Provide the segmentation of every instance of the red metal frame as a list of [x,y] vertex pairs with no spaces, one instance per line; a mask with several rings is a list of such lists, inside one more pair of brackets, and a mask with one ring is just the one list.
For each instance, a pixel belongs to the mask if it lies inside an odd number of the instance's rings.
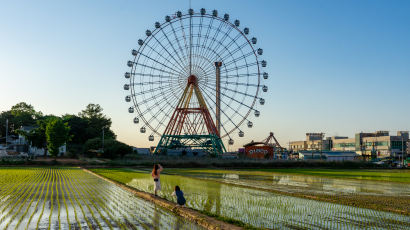
[[[219,137],[219,133],[211,116],[201,93],[199,89],[197,84],[197,80],[196,76],[192,75],[188,78],[187,85],[181,98],[164,132],[164,135],[183,135],[200,134],[206,131],[208,135],[209,134],[215,135]],[[190,108],[189,106],[191,99],[194,94],[199,102],[199,108]],[[183,133],[181,132],[186,131]]]

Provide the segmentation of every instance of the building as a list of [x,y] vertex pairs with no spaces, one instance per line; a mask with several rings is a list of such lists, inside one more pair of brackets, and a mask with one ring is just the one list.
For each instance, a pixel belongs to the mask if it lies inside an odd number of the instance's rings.
[[354,138],[351,138],[340,136],[329,137],[323,140],[323,136],[320,136],[321,133],[306,133],[306,141],[296,141],[290,142],[290,148],[292,151],[297,153],[303,151],[325,151],[329,150],[342,152],[343,151],[353,151],[360,155],[364,159],[389,158],[400,160],[406,153],[410,154],[406,143],[409,141],[409,131],[398,131],[396,136],[390,135],[389,131],[377,131],[370,133],[356,133]]
[[299,154],[299,159],[312,160],[319,160],[321,159],[327,161],[351,161],[359,159],[360,155],[353,151],[300,151]]
[[136,152],[137,152],[138,155],[150,155],[151,153],[151,149],[149,148],[141,148],[133,147],[133,151]]
[[293,141],[289,143],[289,149],[294,152],[298,152],[303,150],[307,150],[307,146],[306,141]]
[[289,143],[289,149],[294,152],[306,151],[321,150],[330,150],[331,146],[331,139],[329,138],[324,139],[324,133],[306,133],[306,140],[304,141],[293,141]]
[[398,132],[397,136],[381,135],[372,136],[363,138],[362,141],[364,144],[361,150],[362,155],[370,156],[373,158],[377,157],[378,158],[383,158],[390,157],[397,158],[404,154],[405,144],[408,139],[408,135],[402,135],[402,133]]
[[332,141],[332,145],[331,150],[334,151],[356,151],[355,142],[355,138],[341,137],[332,137],[331,139]]
[[306,133],[306,141],[319,141],[323,140],[324,136],[324,134],[322,133]]
[[406,146],[406,154],[405,161],[407,162],[407,166],[410,167],[410,140],[408,140]]
[[[18,152],[22,152],[26,153],[30,155],[39,156],[44,156],[45,149],[43,148],[39,148],[32,146],[24,136],[19,134],[17,139],[15,139],[13,143],[11,145],[14,150]],[[67,150],[66,144],[65,144],[59,147],[59,156],[62,156],[66,154]],[[30,126],[22,126],[20,130],[25,132],[29,132],[38,127]],[[50,155],[48,151],[47,150],[46,155]]]
[[406,147],[407,157],[410,158],[410,140],[408,140],[407,143]]
[[266,159],[272,159],[274,154],[274,147],[272,146],[267,145],[261,142],[251,142],[245,145],[244,144],[245,152],[245,156],[249,158]]
[[356,152],[361,155],[365,158],[385,158],[389,157],[394,158],[398,158],[405,154],[404,153],[406,148],[405,144],[409,138],[409,131],[398,131],[396,136],[391,136],[388,131],[378,131],[373,133],[360,133],[356,134]]

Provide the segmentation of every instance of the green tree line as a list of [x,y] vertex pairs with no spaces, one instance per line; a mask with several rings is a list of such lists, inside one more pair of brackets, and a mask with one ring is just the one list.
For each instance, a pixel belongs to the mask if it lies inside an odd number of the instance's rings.
[[[66,144],[68,153],[72,156],[83,155],[90,157],[97,157],[112,158],[121,157],[128,153],[132,152],[132,148],[125,144],[116,140],[116,134],[111,130],[112,120],[103,113],[103,108],[97,104],[90,104],[83,110],[77,114],[66,114],[60,117],[53,115],[45,115],[40,111],[36,111],[33,106],[24,102],[21,102],[11,107],[9,111],[4,111],[0,113],[0,137],[6,137],[6,120],[8,120],[8,135],[23,135],[33,147],[44,148],[44,155],[48,151],[50,155],[57,156],[59,152],[59,147]],[[31,131],[24,131],[20,128],[24,126],[32,126]],[[102,136],[103,132],[105,140],[103,150]]]

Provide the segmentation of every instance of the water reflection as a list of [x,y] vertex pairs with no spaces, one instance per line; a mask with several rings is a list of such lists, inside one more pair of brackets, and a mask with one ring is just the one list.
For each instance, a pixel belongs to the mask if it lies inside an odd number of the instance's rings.
[[237,174],[227,173],[229,174],[222,174],[222,177],[225,179],[239,179],[239,175]]
[[[305,191],[306,189],[312,192],[337,193],[353,193],[365,195],[390,195],[394,196],[398,195],[403,196],[410,196],[410,186],[406,184],[372,181],[349,180],[345,179],[339,179],[320,177],[307,176],[289,175],[272,175],[272,185],[273,187],[285,190],[297,190],[301,188]],[[263,186],[265,181],[262,180],[258,183]]]
[[[398,196],[410,196],[410,184],[397,183],[393,182],[363,180],[341,179],[303,175],[283,174],[272,173],[269,175],[262,175],[246,174],[246,171],[242,171],[240,174],[230,173],[215,173],[203,172],[195,174],[191,172],[189,176],[206,179],[211,179],[228,183],[243,185],[259,188],[289,192],[298,192],[302,191],[307,192],[333,194],[348,194],[353,193],[361,195],[375,195]],[[185,175],[182,170],[181,174]]]
[[[396,214],[318,201],[282,195],[253,188],[248,188],[212,181],[217,179],[234,183],[248,183],[253,176],[238,174],[226,174],[220,173],[218,179],[214,173],[212,176],[213,180],[207,180],[176,175],[169,175],[163,174],[161,177],[163,190],[161,194],[165,199],[176,201],[171,195],[174,185],[179,185],[186,196],[187,206],[193,208],[236,219],[257,227],[285,229],[333,229],[338,228],[349,229],[360,228],[364,226],[380,229],[408,229],[410,225],[409,217]],[[308,178],[289,176],[275,176],[265,178],[259,177],[252,182],[261,183],[257,186],[280,187],[328,191],[330,185],[330,190],[341,189],[334,185],[334,181],[324,181],[317,178]],[[137,171],[132,173],[136,177],[127,185],[151,192],[153,190],[146,190],[147,184],[151,183],[150,175],[145,172]],[[346,192],[352,191],[357,187],[347,188]]]
[[153,211],[152,223],[153,227],[155,230],[159,230],[160,228],[160,213],[158,209],[160,208],[156,207],[155,207]]
[[215,213],[219,215],[221,214],[221,187],[222,185],[218,183],[215,183],[214,186],[207,186],[207,184],[205,181],[203,184],[203,188],[205,189],[207,198],[206,197],[206,202],[204,206],[204,209],[205,211]]

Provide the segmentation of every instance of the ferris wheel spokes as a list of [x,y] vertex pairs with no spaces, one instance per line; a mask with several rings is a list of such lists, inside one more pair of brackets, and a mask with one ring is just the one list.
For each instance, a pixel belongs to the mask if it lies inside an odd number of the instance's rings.
[[[227,121],[225,123],[228,121],[230,121],[235,128],[239,129],[239,126],[241,125],[238,125],[232,120],[230,115],[226,114],[225,110],[221,110],[222,113],[227,117]],[[212,97],[208,92],[206,89],[202,89],[204,93],[209,97],[206,97],[210,99],[212,103],[216,103],[212,98]],[[242,116],[242,118],[246,119],[246,116],[241,115],[240,113],[236,113],[236,110],[229,105],[224,102],[222,103],[225,103],[227,107],[231,109],[233,111],[240,116]],[[222,123],[221,125],[222,127],[226,133],[226,136],[230,137],[230,133],[232,132],[228,132],[224,125]],[[214,110],[210,110],[214,113],[215,115],[215,111]]]

